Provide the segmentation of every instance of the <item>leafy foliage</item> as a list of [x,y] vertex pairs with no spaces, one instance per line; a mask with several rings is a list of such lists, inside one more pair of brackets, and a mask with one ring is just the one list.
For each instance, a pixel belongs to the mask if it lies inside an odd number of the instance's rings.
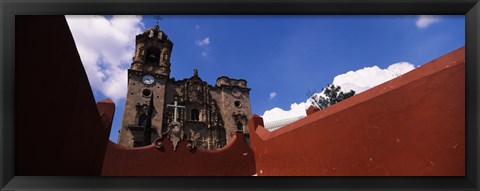
[[313,94],[310,92],[307,93],[313,105],[319,109],[322,110],[332,105],[342,101],[354,95],[355,91],[351,90],[351,91],[346,93],[342,91],[340,86],[336,86],[332,84],[330,84],[325,87],[322,92],[324,96],[317,94]]

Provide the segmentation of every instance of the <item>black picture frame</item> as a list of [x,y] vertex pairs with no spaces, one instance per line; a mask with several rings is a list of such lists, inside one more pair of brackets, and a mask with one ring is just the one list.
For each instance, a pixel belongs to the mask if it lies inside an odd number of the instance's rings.
[[[275,190],[305,190],[328,189],[334,190],[357,189],[369,189],[378,188],[382,189],[409,190],[441,189],[456,190],[479,190],[479,162],[478,99],[479,93],[478,84],[480,80],[478,76],[480,33],[480,7],[479,0],[321,0],[174,0],[151,1],[147,0],[108,0],[96,2],[79,0],[63,1],[39,0],[40,1],[16,0],[16,1],[0,1],[1,24],[0,47],[1,68],[0,81],[0,114],[0,187],[4,190],[28,190],[32,189],[45,190],[59,189],[64,190],[85,189],[89,190],[98,189],[147,190],[151,189],[178,190],[248,189]],[[466,25],[466,136],[466,177],[460,177],[46,177],[42,176],[34,177],[15,176],[14,113],[14,88],[15,62],[14,57],[15,15],[55,15],[100,14],[104,15],[117,14],[150,14],[155,15],[160,13],[165,16],[169,14],[184,15],[209,14],[216,15],[230,14],[247,15],[276,15],[297,14],[301,15],[318,14],[349,15],[375,15],[379,14],[396,15],[451,15],[456,14],[465,15]]]

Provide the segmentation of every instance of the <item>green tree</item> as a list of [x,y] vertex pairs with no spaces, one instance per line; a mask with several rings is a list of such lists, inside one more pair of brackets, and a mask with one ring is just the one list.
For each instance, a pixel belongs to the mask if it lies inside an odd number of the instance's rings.
[[311,101],[314,106],[321,110],[322,110],[332,105],[342,101],[354,95],[355,91],[351,90],[351,91],[346,93],[342,91],[340,86],[336,86],[332,84],[329,84],[324,88],[322,92],[323,92],[324,96],[318,95],[319,94],[314,94],[309,91],[307,94],[310,98]]

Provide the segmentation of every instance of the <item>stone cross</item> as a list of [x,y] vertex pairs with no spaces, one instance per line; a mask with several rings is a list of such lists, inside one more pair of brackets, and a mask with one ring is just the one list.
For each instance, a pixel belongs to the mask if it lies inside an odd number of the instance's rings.
[[167,107],[174,107],[174,122],[178,122],[177,119],[177,108],[181,108],[185,109],[185,106],[182,106],[178,105],[177,101],[174,101],[174,105],[168,104],[167,103]]

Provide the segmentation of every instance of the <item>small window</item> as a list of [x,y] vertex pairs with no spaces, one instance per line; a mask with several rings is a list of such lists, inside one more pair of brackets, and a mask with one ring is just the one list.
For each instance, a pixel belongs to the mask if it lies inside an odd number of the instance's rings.
[[243,132],[243,125],[240,121],[238,122],[237,123],[237,131]]
[[241,106],[241,102],[237,100],[237,101],[234,102],[234,105],[238,108],[242,107]]
[[192,109],[191,112],[191,120],[195,121],[199,121],[199,111],[196,109]]
[[138,126],[145,126],[146,124],[146,123],[148,116],[144,113],[140,115],[138,122]]
[[151,94],[151,90],[147,89],[143,89],[142,91],[142,95],[147,97],[148,96],[152,95]]

